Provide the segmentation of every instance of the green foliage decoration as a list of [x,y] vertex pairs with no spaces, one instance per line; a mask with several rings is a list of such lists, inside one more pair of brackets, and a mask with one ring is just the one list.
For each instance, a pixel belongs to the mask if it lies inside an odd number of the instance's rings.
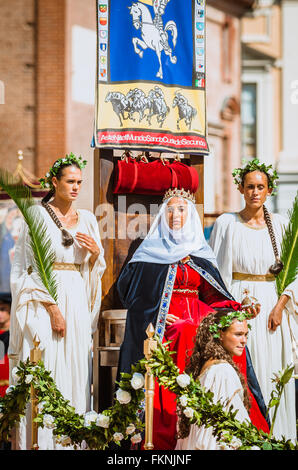
[[298,193],[297,193],[292,206],[291,210],[288,211],[289,223],[284,232],[282,241],[281,246],[281,253],[280,258],[284,266],[281,272],[277,275],[276,280],[277,291],[279,296],[280,296],[289,284],[293,282],[296,278],[298,273]]
[[[89,449],[105,450],[112,442],[120,445],[121,440],[130,438],[132,443],[137,444],[141,441],[141,433],[144,426],[141,417],[144,399],[144,375],[148,364],[159,383],[176,394],[178,414],[183,412],[189,419],[191,424],[211,426],[213,434],[224,449],[251,450],[297,450],[298,446],[285,438],[279,440],[260,430],[248,422],[240,423],[236,418],[237,411],[231,407],[227,412],[221,402],[213,403],[213,393],[203,387],[189,375],[180,373],[171,356],[173,352],[168,351],[167,344],[158,343],[158,347],[149,360],[143,359],[133,366],[130,373],[123,373],[113,406],[98,414],[92,411],[80,416],[59,391],[50,373],[41,362],[36,365],[27,360],[12,371],[17,381],[16,385],[9,388],[6,396],[0,399],[0,440],[8,439],[11,430],[25,413],[26,404],[30,397],[30,386],[33,385],[37,393],[39,405],[39,413],[36,419],[39,426],[52,429],[58,443],[65,446],[72,445],[79,448],[84,440]],[[289,367],[273,380],[284,386],[291,378],[293,370]],[[275,404],[272,400],[271,406],[278,406],[282,391],[280,387],[274,396]]]

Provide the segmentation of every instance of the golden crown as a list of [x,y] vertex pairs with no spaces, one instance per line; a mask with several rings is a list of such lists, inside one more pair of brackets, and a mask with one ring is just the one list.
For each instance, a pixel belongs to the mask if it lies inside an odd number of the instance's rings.
[[172,197],[182,197],[182,198],[190,200],[191,202],[195,204],[195,198],[194,194],[189,191],[190,190],[186,191],[182,188],[181,189],[175,188],[171,189],[171,188],[167,190],[163,198],[163,202]]

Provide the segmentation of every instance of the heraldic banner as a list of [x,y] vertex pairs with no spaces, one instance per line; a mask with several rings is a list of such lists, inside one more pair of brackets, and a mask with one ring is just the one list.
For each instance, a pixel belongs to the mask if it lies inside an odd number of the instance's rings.
[[97,66],[95,124],[94,137],[96,148],[116,148],[204,154],[209,153],[206,135],[205,70],[205,0],[97,0]]

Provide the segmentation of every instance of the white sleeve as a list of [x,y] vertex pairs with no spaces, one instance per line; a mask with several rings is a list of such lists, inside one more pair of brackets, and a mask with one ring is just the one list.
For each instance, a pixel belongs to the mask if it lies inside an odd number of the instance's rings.
[[22,346],[25,325],[27,327],[33,339],[36,333],[41,341],[41,348],[45,347],[46,339],[49,333],[47,321],[44,321],[44,316],[48,317],[46,310],[42,303],[56,303],[42,283],[38,274],[34,269],[34,260],[32,250],[30,244],[30,237],[27,224],[23,221],[23,226],[16,244],[15,252],[11,270],[10,282],[12,298],[10,331],[9,354],[19,354]]
[[85,282],[89,304],[89,310],[91,313],[91,322],[92,334],[96,331],[100,311],[102,291],[101,284],[101,279],[106,267],[104,256],[104,252],[100,237],[98,225],[96,218],[90,211],[84,211],[87,217],[88,234],[95,240],[100,250],[100,253],[91,270],[89,260],[91,255],[89,255],[81,265],[81,273]]

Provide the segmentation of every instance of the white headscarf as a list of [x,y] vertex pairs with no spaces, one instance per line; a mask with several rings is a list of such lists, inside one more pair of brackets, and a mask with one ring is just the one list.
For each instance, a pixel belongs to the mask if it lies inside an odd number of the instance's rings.
[[216,257],[205,239],[200,219],[195,206],[190,200],[186,199],[188,206],[188,212],[186,221],[182,228],[178,230],[173,230],[169,228],[166,217],[166,207],[171,198],[168,198],[162,205],[147,235],[144,240],[135,252],[132,258],[129,262],[149,262],[163,264],[168,264],[177,262],[189,255],[203,258],[209,261],[217,267]]

